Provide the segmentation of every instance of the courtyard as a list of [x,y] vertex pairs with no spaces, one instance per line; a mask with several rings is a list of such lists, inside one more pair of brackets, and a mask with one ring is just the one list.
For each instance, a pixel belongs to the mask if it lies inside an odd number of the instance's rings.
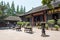
[[41,29],[38,29],[34,27],[33,30],[33,34],[28,33],[24,32],[24,28],[22,28],[22,31],[18,31],[11,29],[0,29],[0,40],[60,40],[60,31],[56,31],[46,30],[46,34],[50,36],[46,37],[42,37],[41,34]]

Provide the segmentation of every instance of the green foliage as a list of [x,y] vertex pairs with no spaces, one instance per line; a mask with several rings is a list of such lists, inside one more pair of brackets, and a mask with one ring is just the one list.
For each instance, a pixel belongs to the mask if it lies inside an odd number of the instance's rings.
[[56,30],[60,29],[59,28],[59,26],[57,25],[55,25]]
[[21,14],[23,14],[24,13],[23,6],[21,6],[20,13]]
[[42,0],[42,4],[45,5],[50,4],[52,0]]
[[[10,6],[9,2],[7,2],[7,4],[3,1],[0,2],[0,10],[1,10],[0,13],[1,14],[1,11],[2,11],[2,15],[1,16],[3,15],[8,15],[8,16],[16,16],[16,13],[22,14],[25,13],[25,7],[23,8],[23,6],[21,6],[21,8],[19,9],[19,5],[17,5],[17,10],[15,10],[15,4],[14,4],[14,1],[12,2],[11,7]],[[20,10],[20,11],[19,11]]]
[[17,22],[18,25],[22,25],[24,23],[22,22]]
[[10,12],[11,10],[10,9],[10,5],[8,1],[7,3],[7,15],[10,16]]
[[48,24],[45,24],[45,27],[48,31],[49,25]]
[[3,14],[6,9],[7,8],[5,3],[2,1],[0,3],[0,9],[2,12]]
[[30,26],[26,27],[29,28],[33,28]]
[[25,22],[26,28],[33,28],[30,26],[30,22]]
[[29,22],[25,22],[27,25],[31,23]]
[[10,6],[9,2],[7,2],[7,3],[7,7],[9,10]]
[[26,10],[24,6],[24,14]]
[[57,23],[60,24],[60,19],[58,19]]
[[55,28],[59,28],[59,26],[57,25],[55,25]]
[[3,5],[4,2],[2,1],[1,0],[0,5]]
[[58,6],[60,7],[60,3]]
[[56,1],[54,0],[42,0],[42,4],[45,5],[46,5],[50,8],[54,8],[51,4],[52,1]]
[[2,11],[0,9],[0,17],[2,15]]
[[7,16],[5,13],[7,8],[6,4],[4,3],[6,2],[1,1],[0,4],[0,20],[1,20]]
[[30,23],[28,22],[17,22],[18,25],[26,25],[24,24],[28,25]]
[[17,13],[19,13],[19,5],[17,5]]
[[48,24],[54,24],[55,22],[55,20],[51,19],[53,20],[48,20]]
[[15,4],[14,6],[14,0],[11,5],[12,12],[16,11],[15,10],[15,6],[14,8]]
[[26,22],[22,22],[22,26],[26,24]]
[[20,9],[20,14],[24,14],[26,10],[24,6],[24,9],[22,5]]
[[14,0],[11,5],[11,16],[14,16],[15,12],[15,9]]

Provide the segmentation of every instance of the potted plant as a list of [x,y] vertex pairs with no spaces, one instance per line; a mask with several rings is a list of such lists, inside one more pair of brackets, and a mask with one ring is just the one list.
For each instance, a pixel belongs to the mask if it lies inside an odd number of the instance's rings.
[[27,28],[28,27],[30,26],[30,22],[25,22]]
[[22,22],[17,22],[17,25],[21,26],[22,24]]
[[48,24],[45,24],[45,28],[48,30],[49,27]]
[[17,22],[18,27],[15,29],[20,30],[21,30],[21,28],[23,24],[23,22]]
[[51,26],[51,30],[53,30],[52,26],[55,24],[55,20],[51,19],[53,20],[48,20],[48,24],[52,25]]
[[59,26],[57,25],[55,25],[55,29],[58,31],[59,30]]
[[58,19],[57,21],[57,25],[58,23],[60,26],[60,19]]
[[26,23],[27,22],[22,22],[22,25],[20,26],[24,27]]
[[32,33],[32,27],[30,26],[30,22],[25,22],[25,28],[24,32],[27,32],[28,31]]

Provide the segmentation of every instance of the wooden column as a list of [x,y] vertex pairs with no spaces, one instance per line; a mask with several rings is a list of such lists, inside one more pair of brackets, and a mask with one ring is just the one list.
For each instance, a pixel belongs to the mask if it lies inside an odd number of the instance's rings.
[[43,21],[46,22],[46,12],[43,12]]
[[32,21],[32,26],[34,26],[34,17],[32,15],[31,21],[32,19],[31,23]]
[[45,13],[43,17],[45,18],[43,19],[45,23],[46,21],[46,15]]
[[46,35],[45,30],[46,18],[46,12],[42,12],[44,13],[43,16],[43,22],[41,22],[42,29],[42,33],[41,36],[45,37]]

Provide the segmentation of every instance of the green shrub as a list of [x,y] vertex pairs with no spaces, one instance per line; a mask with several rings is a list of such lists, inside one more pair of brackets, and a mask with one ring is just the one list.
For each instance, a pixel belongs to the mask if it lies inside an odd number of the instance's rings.
[[26,22],[17,22],[17,24],[22,26],[26,24]]
[[48,30],[49,27],[48,24],[45,24],[45,28]]
[[26,28],[33,28],[31,26],[27,26]]
[[22,22],[17,22],[18,25],[22,25]]
[[30,24],[30,22],[17,22],[18,25],[26,25]]
[[25,22],[25,27],[27,28],[31,28],[30,23],[31,22]]
[[26,22],[24,23],[28,26],[30,23],[31,22]]
[[60,19],[59,20],[58,18],[57,23],[60,24]]
[[17,24],[21,29],[22,23],[22,22],[17,22]]
[[30,22],[26,22],[27,27],[26,25],[27,28],[32,28],[32,26],[30,26]]
[[26,24],[26,22],[22,22],[22,26]]
[[48,20],[48,24],[54,24],[55,22],[55,20],[51,19],[53,20]]
[[56,30],[58,31],[59,27],[58,25],[55,25]]

